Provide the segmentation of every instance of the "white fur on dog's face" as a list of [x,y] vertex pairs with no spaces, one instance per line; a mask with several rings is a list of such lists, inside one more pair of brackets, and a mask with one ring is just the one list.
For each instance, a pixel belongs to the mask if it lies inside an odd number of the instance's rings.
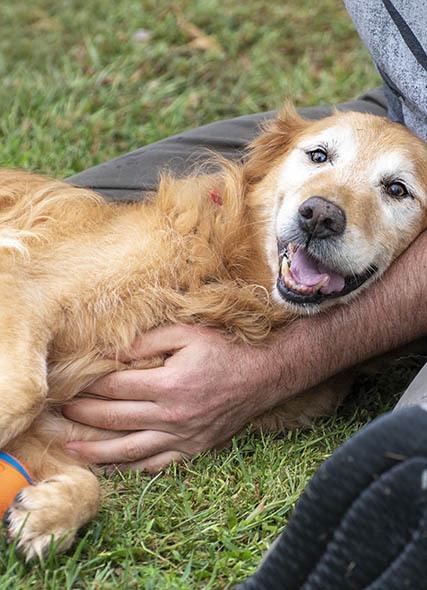
[[[403,128],[372,116],[351,113],[332,117],[330,121],[317,122],[301,133],[283,159],[275,168],[275,208],[273,216],[274,236],[269,243],[270,261],[278,280],[274,290],[274,298],[291,305],[301,313],[316,311],[321,307],[347,300],[383,273],[389,265],[410,243],[420,231],[425,220],[427,199],[425,174],[420,174],[421,165],[427,154],[427,147]],[[281,280],[278,266],[289,243],[305,250],[309,259],[329,268],[346,280],[343,291],[323,295],[319,291],[308,296],[288,289]],[[299,206],[313,196],[319,197],[339,207],[344,213],[346,222],[344,232],[324,238],[310,238],[301,230],[299,219]],[[314,162],[311,154],[326,153],[325,161],[321,163]],[[390,190],[396,190],[396,182],[405,194],[398,197],[390,194]],[[355,275],[361,278],[350,284],[350,278]],[[279,260],[277,256],[277,244],[279,248]]]

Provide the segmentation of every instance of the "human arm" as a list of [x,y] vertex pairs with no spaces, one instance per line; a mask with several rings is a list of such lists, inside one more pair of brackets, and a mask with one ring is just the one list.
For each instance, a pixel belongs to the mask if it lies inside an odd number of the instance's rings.
[[175,326],[161,328],[140,337],[134,345],[135,357],[172,353],[162,368],[111,374],[92,385],[88,391],[109,397],[113,401],[90,399],[74,402],[64,408],[64,414],[73,420],[113,430],[132,430],[131,434],[120,438],[104,441],[70,443],[69,448],[96,463],[119,463],[131,468],[155,471],[182,455],[190,456],[225,443],[255,416],[282,403],[287,397],[316,384],[347,367],[401,345],[427,333],[427,314],[424,303],[427,286],[427,231],[392,265],[383,278],[348,305],[334,307],[326,313],[299,319],[276,333],[266,347],[250,347],[246,345],[230,343],[221,333],[197,327]]

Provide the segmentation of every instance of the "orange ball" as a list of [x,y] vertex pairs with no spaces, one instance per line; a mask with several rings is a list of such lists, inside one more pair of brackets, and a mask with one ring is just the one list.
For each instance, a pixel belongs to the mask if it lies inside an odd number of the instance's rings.
[[14,498],[19,491],[32,483],[31,478],[26,467],[23,464],[10,454],[4,452],[0,452],[0,518],[2,519],[6,511],[12,504]]

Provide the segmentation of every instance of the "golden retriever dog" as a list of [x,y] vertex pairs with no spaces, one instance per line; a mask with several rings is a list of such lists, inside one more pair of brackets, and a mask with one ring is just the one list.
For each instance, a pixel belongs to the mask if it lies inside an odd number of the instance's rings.
[[[379,117],[356,113],[339,113],[315,123],[303,120],[289,107],[254,141],[243,165],[220,160],[218,173],[194,175],[181,179],[163,176],[157,195],[134,204],[108,203],[92,192],[62,182],[15,171],[0,171],[0,448],[26,463],[36,484],[22,489],[5,517],[9,539],[18,539],[18,546],[27,559],[47,552],[53,538],[60,551],[70,546],[78,528],[95,515],[100,501],[97,478],[80,459],[63,451],[65,441],[121,436],[70,422],[57,410],[99,376],[130,366],[112,360],[129,351],[137,334],[161,325],[175,323],[198,323],[220,329],[235,339],[256,345],[266,341],[270,332],[299,314],[314,313],[351,299],[378,277],[427,225],[427,145],[401,126]],[[256,420],[259,427],[281,429],[304,423],[335,406],[344,393],[326,386],[297,396],[277,410]]]

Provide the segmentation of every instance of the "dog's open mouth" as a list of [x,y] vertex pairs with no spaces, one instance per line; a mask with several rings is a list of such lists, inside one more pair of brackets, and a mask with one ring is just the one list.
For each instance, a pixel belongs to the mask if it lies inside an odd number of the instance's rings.
[[297,304],[319,304],[327,298],[341,297],[358,288],[376,272],[377,268],[373,266],[361,274],[354,274],[345,276],[330,268],[314,258],[302,247],[289,242],[279,256],[280,269],[277,284],[277,288],[282,298]]

